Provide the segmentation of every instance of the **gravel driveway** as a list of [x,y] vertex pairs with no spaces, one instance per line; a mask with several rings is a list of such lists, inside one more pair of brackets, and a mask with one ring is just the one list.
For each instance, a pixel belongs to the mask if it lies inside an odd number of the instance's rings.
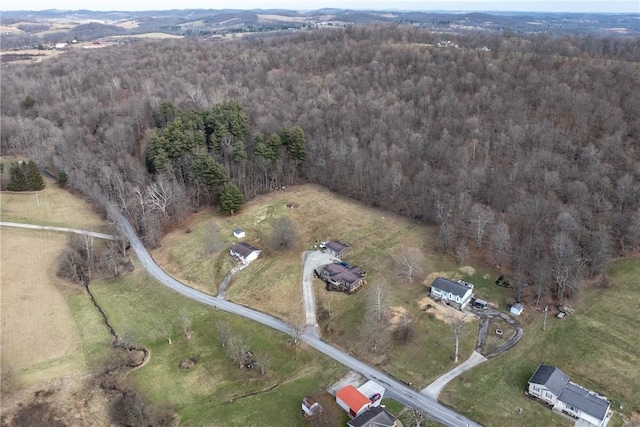
[[302,280],[303,302],[306,317],[304,325],[313,327],[317,332],[316,308],[313,287],[314,271],[317,267],[335,262],[341,260],[335,257],[320,251],[307,251],[303,253],[303,273]]

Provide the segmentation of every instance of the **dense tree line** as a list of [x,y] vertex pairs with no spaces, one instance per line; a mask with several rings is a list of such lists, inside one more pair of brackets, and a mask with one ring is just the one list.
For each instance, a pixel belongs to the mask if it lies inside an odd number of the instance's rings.
[[31,160],[27,161],[21,161],[11,164],[9,171],[10,176],[10,180],[8,184],[7,189],[11,191],[36,191],[44,188],[45,184],[41,174],[36,164]]
[[[637,250],[640,245],[640,153],[640,45],[637,40],[617,39],[479,34],[454,37],[460,49],[440,49],[433,46],[443,36],[407,26],[359,26],[351,28],[313,31],[271,38],[257,37],[221,43],[198,41],[147,41],[91,52],[72,52],[36,65],[8,67],[2,74],[2,152],[22,152],[68,175],[68,185],[88,195],[102,195],[127,211],[149,243],[156,243],[164,227],[186,216],[190,207],[221,203],[221,193],[236,188],[244,199],[303,178],[360,201],[437,225],[440,249],[463,260],[475,253],[511,274],[518,289],[534,284],[538,298],[550,290],[560,300],[586,278],[597,276],[608,258]],[[28,95],[36,102],[27,110],[22,104]]]
[[192,190],[195,194],[195,204],[217,204],[223,213],[232,213],[240,208],[243,201],[243,194],[253,195],[294,182],[298,176],[306,154],[306,143],[304,131],[300,127],[282,128],[279,132],[266,137],[259,133],[250,138],[251,129],[248,117],[236,101],[221,102],[210,109],[196,110],[180,110],[169,102],[163,102],[152,114],[156,127],[152,131],[147,144],[147,164],[151,172],[170,175],[171,179]]

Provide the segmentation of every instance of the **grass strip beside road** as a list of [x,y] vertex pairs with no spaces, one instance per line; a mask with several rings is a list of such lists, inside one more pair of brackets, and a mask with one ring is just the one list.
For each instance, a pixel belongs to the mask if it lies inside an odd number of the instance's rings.
[[[153,405],[169,402],[179,414],[183,423],[197,425],[229,426],[242,425],[268,426],[275,425],[306,426],[300,414],[300,402],[304,396],[325,388],[346,373],[345,367],[302,345],[292,346],[289,337],[250,321],[233,316],[184,298],[147,277],[145,273],[138,273],[127,278],[100,282],[92,285],[93,293],[118,333],[147,347],[151,353],[150,361],[144,367],[130,373],[131,382]],[[264,376],[257,368],[241,369],[232,363],[221,345],[216,320],[225,321],[234,333],[246,340],[255,354],[264,354],[269,359]],[[193,337],[189,339],[179,333],[178,319],[185,312],[192,321]],[[179,361],[188,358],[198,359],[195,367],[189,370],[179,369]],[[162,334],[160,325],[173,328],[172,343]],[[268,390],[245,398],[240,397],[261,390]]]

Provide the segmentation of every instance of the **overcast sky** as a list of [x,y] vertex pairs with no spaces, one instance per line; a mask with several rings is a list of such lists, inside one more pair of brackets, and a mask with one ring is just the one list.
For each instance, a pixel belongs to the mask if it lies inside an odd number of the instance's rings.
[[417,1],[413,0],[249,0],[105,0],[101,1],[81,0],[10,0],[0,0],[0,10],[35,10],[58,9],[75,10],[82,9],[102,11],[122,10],[127,11],[179,9],[264,9],[277,8],[297,10],[318,9],[328,7],[350,9],[423,10],[476,11],[526,11],[640,13],[640,0],[561,0],[557,1],[549,0],[536,1],[528,0],[432,0]]

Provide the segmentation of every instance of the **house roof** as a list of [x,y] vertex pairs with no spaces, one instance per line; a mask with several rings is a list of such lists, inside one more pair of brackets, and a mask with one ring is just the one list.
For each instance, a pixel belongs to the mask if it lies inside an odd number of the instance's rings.
[[392,427],[396,425],[397,418],[383,408],[381,407],[373,407],[360,415],[349,421],[348,426],[353,427]]
[[237,242],[239,243],[234,243],[231,247],[231,251],[232,251],[244,257],[248,256],[255,251],[259,251],[260,250],[247,243],[243,242]]
[[336,397],[343,401],[346,404],[355,412],[359,411],[362,407],[371,403],[370,399],[362,394],[361,392],[352,385],[347,385],[340,390],[336,393]]
[[363,271],[360,267],[355,266],[347,268],[343,265],[339,263],[334,263],[323,266],[324,271],[334,280],[341,280],[349,284],[354,283],[360,279]]
[[326,247],[334,251],[335,252],[340,253],[349,249],[351,248],[347,245],[338,241],[329,241],[326,243]]
[[432,282],[431,286],[453,294],[458,296],[462,298],[472,288],[464,284],[442,277],[438,277]]
[[559,396],[565,388],[569,381],[569,377],[559,369],[555,367],[543,364],[539,366],[529,381],[529,383],[539,384],[547,388],[557,396]]
[[564,389],[559,397],[561,401],[574,407],[598,419],[603,420],[606,416],[611,403],[603,397],[596,394],[585,388],[571,382],[569,382]]

